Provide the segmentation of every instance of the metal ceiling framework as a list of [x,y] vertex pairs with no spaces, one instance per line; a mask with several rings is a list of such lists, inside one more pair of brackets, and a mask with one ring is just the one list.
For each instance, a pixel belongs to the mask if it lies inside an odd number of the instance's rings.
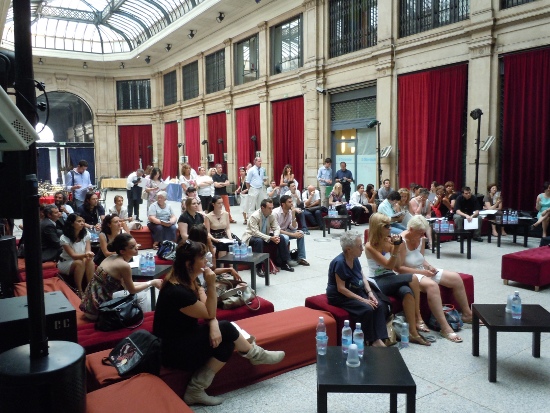
[[[32,21],[31,28],[33,48],[104,54],[130,52],[172,24],[199,5],[211,0],[49,0],[31,0],[31,9]],[[2,43],[13,45],[13,11],[11,5],[7,17]]]

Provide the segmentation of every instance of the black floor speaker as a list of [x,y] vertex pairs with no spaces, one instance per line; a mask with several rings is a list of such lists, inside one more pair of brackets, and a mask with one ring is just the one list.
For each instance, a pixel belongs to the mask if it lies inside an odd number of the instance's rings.
[[16,239],[12,236],[2,236],[0,239],[0,298],[13,297],[13,284],[19,281],[18,274],[18,265],[17,256]]

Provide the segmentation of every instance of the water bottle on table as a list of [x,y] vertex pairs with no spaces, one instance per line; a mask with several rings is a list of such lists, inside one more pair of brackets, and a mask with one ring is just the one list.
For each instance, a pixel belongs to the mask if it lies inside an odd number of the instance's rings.
[[316,337],[317,353],[320,355],[325,355],[327,348],[328,338],[326,334],[326,326],[324,322],[324,317],[320,317],[316,329]]
[[153,273],[155,270],[155,265],[156,267],[154,255],[153,253],[149,253],[149,258],[147,262],[148,264],[148,271],[149,273]]
[[147,272],[147,266],[146,259],[145,255],[141,254],[140,253],[140,258],[139,262],[140,268],[140,272],[143,273]]
[[364,334],[361,328],[361,323],[356,323],[356,327],[353,334],[353,343],[357,345],[358,352],[359,358],[363,359],[364,349]]
[[522,306],[521,299],[519,295],[519,291],[515,291],[514,296],[512,300],[512,317],[515,319],[521,319],[522,313]]
[[343,329],[342,330],[342,336],[341,340],[342,344],[342,349],[343,353],[348,353],[349,347],[352,343],[352,330],[350,326],[349,320],[345,320]]

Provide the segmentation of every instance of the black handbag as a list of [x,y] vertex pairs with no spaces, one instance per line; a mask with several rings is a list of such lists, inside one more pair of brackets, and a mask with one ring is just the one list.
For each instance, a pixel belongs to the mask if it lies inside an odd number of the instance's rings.
[[158,376],[161,368],[161,346],[160,339],[152,334],[145,330],[137,330],[119,342],[110,353],[108,357],[103,358],[102,364],[115,367],[119,375],[126,378],[139,373],[150,373]]
[[102,331],[112,331],[124,328],[133,329],[139,326],[143,323],[144,317],[143,312],[138,303],[137,296],[134,294],[130,294],[122,297],[116,298],[99,305],[99,315],[95,325],[95,329]]

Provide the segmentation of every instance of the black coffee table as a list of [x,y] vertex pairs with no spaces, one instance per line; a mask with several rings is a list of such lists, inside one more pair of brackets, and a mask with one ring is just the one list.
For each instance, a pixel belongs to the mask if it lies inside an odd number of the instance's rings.
[[251,272],[251,288],[256,292],[256,265],[264,262],[265,281],[265,285],[269,286],[269,253],[257,253],[253,252],[252,255],[248,255],[244,257],[236,258],[234,254],[227,254],[224,256],[216,259],[217,264],[221,266],[225,266],[225,264],[232,265],[235,267],[240,264],[245,265],[249,267]]
[[347,233],[348,227],[351,231],[351,216],[348,214],[344,215],[340,215],[332,216],[332,217],[327,215],[322,218],[324,222],[323,229],[323,237],[325,237],[325,228],[328,232],[329,235],[330,233],[330,228],[331,230],[330,222],[332,221],[339,220],[344,221],[344,229]]
[[[466,240],[467,250],[467,259],[471,259],[471,241],[474,233],[470,230],[460,230],[456,229],[452,232],[443,232],[437,231],[433,229],[432,233],[433,235],[432,252],[433,254],[435,249],[437,252],[436,257],[440,260],[440,236],[452,236],[454,240],[454,238],[459,237],[460,245],[460,253],[463,254],[464,252],[464,240]],[[432,229],[434,225],[431,223]]]
[[[501,247],[501,232],[503,228],[509,226],[514,227],[518,227],[522,228],[523,232],[524,241],[523,246],[527,248],[528,242],[529,228],[534,219],[530,218],[526,218],[520,217],[517,224],[506,224],[498,223],[492,219],[487,219],[487,221],[496,226],[497,236],[497,247]],[[488,243],[491,243],[492,235],[492,229],[488,235]],[[513,236],[513,243],[516,243],[517,235],[515,230],[512,236]]]
[[472,304],[473,319],[472,326],[472,356],[479,356],[479,318],[483,321],[489,332],[488,341],[488,352],[489,367],[488,380],[491,382],[496,382],[497,363],[497,332],[501,331],[508,332],[532,332],[532,355],[536,358],[540,358],[540,350],[541,332],[550,332],[550,313],[539,305],[522,305],[522,318],[519,320],[513,319],[511,313],[505,313],[506,304]]
[[[342,354],[341,347],[327,347],[327,354],[322,356],[317,354],[317,413],[327,413],[327,393],[390,393],[390,412],[397,412],[397,393],[403,393],[407,394],[407,413],[415,413],[415,405],[416,385],[397,347],[382,348],[372,347],[365,347],[364,356],[359,367],[351,368],[346,365],[346,356]],[[364,411],[360,407],[358,411]]]
[[[132,278],[136,281],[140,282],[147,281],[158,278],[160,278],[168,273],[172,267],[172,265],[156,265],[154,271],[150,272],[142,273],[139,268],[132,268]],[[155,287],[151,285],[150,289],[151,299],[151,310],[154,311],[156,307],[156,294]]]

